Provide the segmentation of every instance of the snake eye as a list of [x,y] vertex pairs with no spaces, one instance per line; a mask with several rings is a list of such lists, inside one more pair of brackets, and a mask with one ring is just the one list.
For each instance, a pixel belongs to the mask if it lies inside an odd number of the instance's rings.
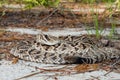
[[37,43],[34,39],[33,43]]

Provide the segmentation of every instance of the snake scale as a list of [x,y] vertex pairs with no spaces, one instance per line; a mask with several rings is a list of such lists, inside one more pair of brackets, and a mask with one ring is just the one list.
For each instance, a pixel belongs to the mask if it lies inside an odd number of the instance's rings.
[[112,47],[106,47],[104,43],[101,42],[103,41],[97,40],[93,39],[95,38],[91,38],[88,36],[83,35],[77,36],[72,36],[70,35],[66,36],[56,37],[45,34],[38,34],[36,40],[26,40],[17,42],[15,46],[11,49],[10,53],[19,58],[25,60],[37,62],[43,63],[56,64],[73,64],[90,63],[95,63],[100,62],[106,60],[119,59],[120,55],[120,50],[116,49]]

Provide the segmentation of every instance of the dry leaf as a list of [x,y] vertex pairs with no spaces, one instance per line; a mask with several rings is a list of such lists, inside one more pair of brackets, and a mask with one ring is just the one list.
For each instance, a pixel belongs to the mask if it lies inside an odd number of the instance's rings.
[[41,26],[37,28],[41,30],[44,31],[48,31],[48,27],[46,26]]
[[75,70],[78,72],[84,72],[96,70],[99,68],[99,64],[80,64],[82,65],[78,65],[74,67],[74,71]]
[[16,64],[18,62],[18,58],[13,58],[12,63],[12,64]]

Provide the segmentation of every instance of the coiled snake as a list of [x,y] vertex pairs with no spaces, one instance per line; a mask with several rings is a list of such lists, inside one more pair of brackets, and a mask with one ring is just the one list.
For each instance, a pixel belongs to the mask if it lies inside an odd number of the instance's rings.
[[26,60],[37,62],[43,63],[58,64],[71,64],[88,63],[93,63],[100,62],[106,60],[117,59],[120,57],[120,53],[119,50],[111,47],[105,47],[103,43],[99,40],[95,40],[94,38],[89,38],[89,36],[82,35],[80,36],[68,36],[56,37],[44,34],[38,34],[36,40],[29,41],[29,40],[17,42],[17,44],[11,49],[10,53],[17,57],[21,59]]

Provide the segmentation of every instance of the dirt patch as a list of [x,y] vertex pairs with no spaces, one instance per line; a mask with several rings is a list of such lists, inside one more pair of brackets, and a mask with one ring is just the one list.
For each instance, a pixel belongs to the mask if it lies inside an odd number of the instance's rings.
[[[4,10],[0,10],[0,15],[3,15],[0,18],[0,26],[1,28],[12,27],[18,27],[35,28],[44,30],[58,28],[56,29],[61,28],[80,28],[85,26],[94,27],[95,22],[94,20],[94,16],[95,14],[96,16],[97,12],[93,13],[89,12],[89,8],[90,6],[85,7],[85,5],[84,5],[79,6],[78,4],[76,8],[74,5],[74,7],[63,5],[65,7],[69,7],[65,10],[61,10],[65,8],[55,9],[51,9],[53,8],[47,9],[49,8],[44,8],[44,10],[39,10],[39,8],[30,10],[18,10],[20,11],[14,10],[6,10],[5,15],[2,14],[2,11]],[[115,26],[120,26],[120,24],[119,23],[115,23],[115,21],[117,21],[119,20],[120,16],[119,12],[112,13],[112,15],[114,18],[112,18],[112,23],[111,21],[110,23],[111,19],[110,17],[109,19],[109,14],[110,16],[111,12],[107,11],[103,11],[102,13],[98,13],[98,19],[99,25],[100,27],[103,26],[103,28],[108,27],[110,27],[114,20],[114,23],[117,25]],[[70,7],[70,9],[75,9],[73,8],[80,10],[78,9],[80,6],[83,11],[84,9],[88,11],[86,14],[86,11],[82,12],[82,13],[79,11],[72,11],[67,9]],[[103,9],[103,7],[100,7],[100,4],[99,7],[96,8],[101,8]],[[96,7],[96,5],[94,5],[95,9]]]

